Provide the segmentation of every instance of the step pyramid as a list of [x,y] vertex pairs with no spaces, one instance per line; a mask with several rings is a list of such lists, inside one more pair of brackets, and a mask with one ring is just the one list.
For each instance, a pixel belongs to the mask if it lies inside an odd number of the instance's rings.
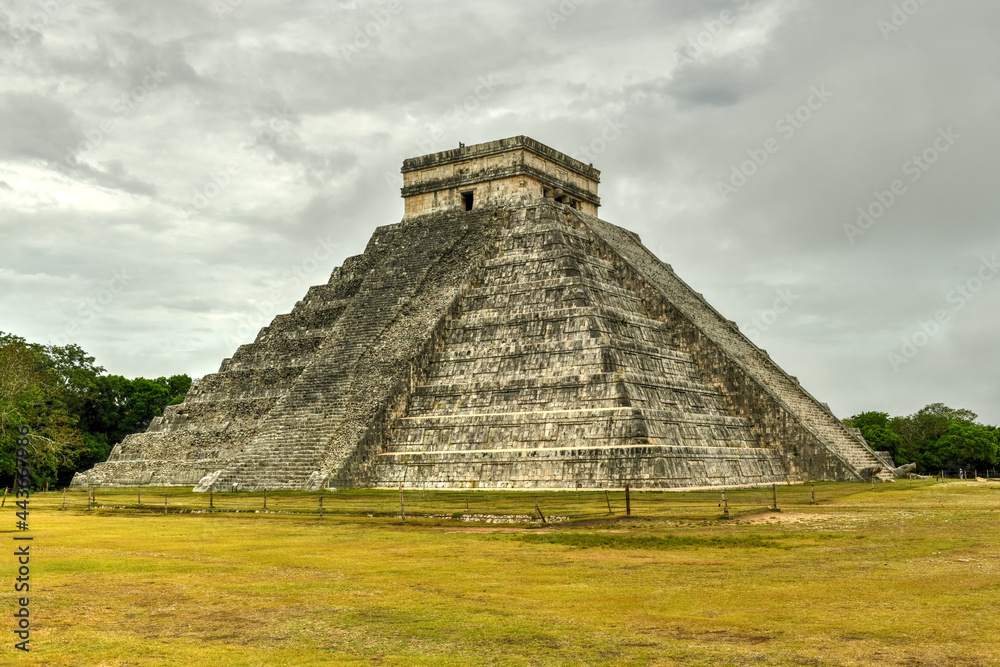
[[346,487],[481,488],[659,488],[757,484],[808,480],[858,480],[884,465],[864,442],[641,244],[637,235],[597,218],[599,172],[524,136],[406,160],[403,167],[405,213],[402,222],[377,229],[363,254],[346,260],[326,285],[313,287],[288,315],[281,315],[190,391],[182,404],[170,407],[143,432],[116,445],[108,461],[75,478],[74,484],[127,485],[190,485],[202,490]]

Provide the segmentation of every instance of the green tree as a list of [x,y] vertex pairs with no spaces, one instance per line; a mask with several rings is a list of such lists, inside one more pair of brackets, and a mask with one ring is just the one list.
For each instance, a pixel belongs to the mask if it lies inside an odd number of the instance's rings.
[[903,448],[903,440],[900,435],[891,429],[889,416],[886,412],[863,412],[852,417],[848,421],[850,425],[860,430],[864,438],[873,449],[880,451],[888,451],[898,466],[912,461],[910,453]]
[[71,470],[87,445],[76,424],[76,417],[71,408],[62,376],[57,372],[43,347],[27,343],[18,337],[0,334],[0,480],[6,485],[12,485],[16,453],[17,428],[24,425],[30,428],[29,462],[34,482],[37,486],[56,483],[64,472]]
[[936,442],[952,464],[965,468],[975,468],[982,469],[995,465],[1000,462],[996,430],[976,424],[972,424],[954,419],[950,424],[946,433]]
[[111,376],[117,381],[122,400],[119,421],[111,435],[114,442],[120,442],[126,435],[140,432],[146,429],[153,418],[162,415],[165,406],[183,399],[191,384],[190,378],[186,375],[167,378],[161,377],[153,380],[138,378],[131,380],[118,376]]
[[35,486],[68,483],[74,473],[106,459],[112,447],[130,434],[144,430],[155,416],[161,415],[167,405],[181,402],[192,381],[186,374],[152,380],[141,378],[131,379],[108,374],[78,345],[46,346],[30,343],[20,337],[0,332],[0,484],[11,485],[15,463],[17,426],[28,426],[31,430],[31,464]]
[[921,472],[929,473],[941,470],[954,470],[960,467],[965,468],[984,467],[997,464],[996,428],[976,423],[977,415],[970,410],[952,408],[941,403],[933,403],[908,416],[890,418],[889,428],[902,439],[902,457],[909,461],[916,461]]
[[916,413],[905,418],[897,418],[894,422],[894,427],[907,444],[937,440],[947,432],[950,422],[954,420],[973,424],[977,418],[977,414],[965,409],[953,409],[941,403],[935,403],[926,406]]

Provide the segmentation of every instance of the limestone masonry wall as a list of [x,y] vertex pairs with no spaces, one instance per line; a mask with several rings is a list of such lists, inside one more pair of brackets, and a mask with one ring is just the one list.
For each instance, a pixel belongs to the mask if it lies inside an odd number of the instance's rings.
[[[752,484],[819,479],[860,479],[863,469],[882,464],[868,446],[643,246],[636,235],[596,218],[598,171],[523,136],[408,160],[404,166],[407,213],[401,223],[377,228],[363,254],[346,259],[326,284],[311,287],[290,313],[280,315],[189,392],[182,404],[169,407],[144,433],[127,436],[104,462],[74,479],[74,485],[189,485],[201,490],[343,487],[526,488],[673,487]],[[476,192],[474,209],[465,212],[458,193],[468,180]]]

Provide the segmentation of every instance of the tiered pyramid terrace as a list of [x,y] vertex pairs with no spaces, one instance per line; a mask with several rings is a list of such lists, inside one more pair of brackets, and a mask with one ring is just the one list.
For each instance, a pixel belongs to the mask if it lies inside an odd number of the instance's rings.
[[202,490],[368,486],[456,488],[659,488],[861,478],[880,461],[864,443],[643,246],[634,234],[596,218],[599,172],[524,136],[407,160],[404,165],[406,210],[402,223],[377,229],[364,254],[347,259],[326,285],[312,287],[290,314],[280,315],[188,394],[186,400],[116,447],[108,461],[74,480],[78,484],[127,485],[196,485]]

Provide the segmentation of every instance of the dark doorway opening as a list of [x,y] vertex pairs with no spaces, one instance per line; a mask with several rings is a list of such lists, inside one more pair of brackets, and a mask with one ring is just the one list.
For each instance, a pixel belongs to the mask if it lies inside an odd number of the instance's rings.
[[462,197],[463,207],[465,211],[472,211],[473,207],[473,192],[466,192],[461,194]]

